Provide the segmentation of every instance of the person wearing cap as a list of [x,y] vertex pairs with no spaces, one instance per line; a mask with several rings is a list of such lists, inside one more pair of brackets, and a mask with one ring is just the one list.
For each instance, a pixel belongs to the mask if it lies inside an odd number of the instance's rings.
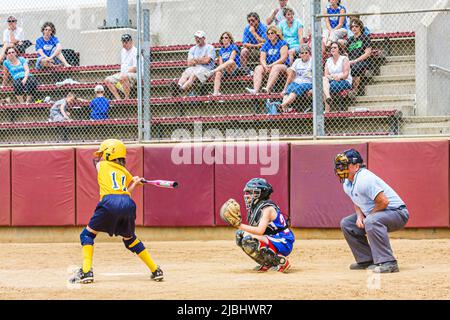
[[3,35],[3,49],[0,53],[0,61],[2,61],[5,57],[6,48],[13,46],[17,48],[20,53],[24,52],[26,48],[24,48],[24,34],[23,29],[17,26],[17,19],[13,16],[9,16],[7,19],[8,27],[4,30]]
[[354,205],[355,213],[342,219],[340,225],[345,238],[357,262],[349,266],[351,270],[358,270],[369,269],[376,273],[390,273],[399,271],[398,264],[391,248],[388,233],[402,229],[409,220],[409,213],[404,202],[394,190],[384,181],[366,168],[363,159],[358,151],[354,149],[349,149],[335,156],[335,173],[343,184],[343,190],[350,198]]
[[104,87],[101,85],[97,85],[94,90],[95,92],[96,97],[91,101],[89,107],[91,111],[90,118],[92,120],[99,120],[108,119],[109,103],[108,98],[107,100],[104,96]]
[[45,22],[41,28],[43,36],[37,39],[36,42],[35,48],[39,56],[36,62],[36,68],[40,69],[44,67],[51,67],[62,64],[66,67],[70,67],[71,66],[66,60],[62,52],[63,48],[59,40],[55,35],[56,31],[55,25],[51,22]]
[[172,90],[174,95],[178,95],[187,92],[192,87],[196,80],[199,80],[203,85],[211,75],[210,71],[214,69],[216,53],[214,47],[210,44],[206,44],[206,34],[202,31],[198,31],[194,34],[196,45],[189,49],[187,62],[188,66],[177,83],[172,83]]
[[137,82],[137,49],[134,45],[131,35],[127,34],[123,34],[121,38],[122,43],[121,58],[121,71],[105,79],[105,84],[113,95],[116,100],[120,100],[122,99],[118,91],[116,86],[120,83],[124,96],[125,100],[129,99],[131,88],[135,86]]

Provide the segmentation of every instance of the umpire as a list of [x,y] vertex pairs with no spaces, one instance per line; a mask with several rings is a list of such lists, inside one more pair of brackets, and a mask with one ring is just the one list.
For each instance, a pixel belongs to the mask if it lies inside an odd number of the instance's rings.
[[398,264],[391,249],[388,232],[397,231],[405,226],[409,218],[409,213],[403,201],[394,190],[381,179],[367,169],[359,152],[353,148],[335,156],[335,173],[343,184],[344,191],[351,199],[354,205],[355,213],[341,220],[341,229],[357,263],[350,265],[351,270],[371,269],[376,273],[386,273],[399,272]]

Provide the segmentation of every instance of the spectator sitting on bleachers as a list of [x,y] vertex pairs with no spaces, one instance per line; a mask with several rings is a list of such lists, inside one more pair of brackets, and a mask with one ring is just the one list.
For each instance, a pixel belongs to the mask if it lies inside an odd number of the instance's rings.
[[220,36],[219,43],[221,44],[221,48],[219,50],[219,66],[212,70],[207,74],[207,78],[208,78],[215,73],[214,86],[214,91],[213,95],[220,95],[220,91],[221,81],[223,75],[228,76],[235,76],[240,67],[240,50],[234,42],[234,38],[230,32],[225,32]]
[[5,57],[6,50],[8,47],[15,46],[17,49],[19,54],[23,54],[28,47],[32,45],[32,44],[29,40],[25,40],[23,29],[17,26],[17,19],[13,16],[9,16],[7,20],[8,28],[4,30],[3,35],[3,50],[0,50],[0,61],[2,62]]
[[91,102],[89,106],[91,110],[90,119],[93,120],[99,120],[108,119],[109,103],[109,102],[104,96],[104,87],[101,85],[97,85],[94,90],[96,95],[96,96]]
[[250,75],[251,73],[247,66],[251,51],[255,50],[259,51],[263,44],[267,39],[266,33],[267,31],[267,26],[260,21],[259,15],[255,12],[252,12],[247,15],[248,24],[244,30],[242,43],[241,58],[241,65],[244,70]]
[[136,85],[137,81],[137,48],[134,46],[132,38],[130,34],[123,34],[121,37],[122,44],[121,57],[121,67],[120,72],[116,73],[111,76],[108,76],[105,80],[105,84],[113,95],[116,100],[121,100],[121,97],[117,89],[117,85],[119,85],[124,94],[124,98],[125,100],[129,99],[131,88]]
[[269,74],[266,87],[262,90],[268,93],[270,93],[278,78],[281,73],[286,73],[287,68],[290,64],[288,52],[288,44],[283,40],[283,36],[280,29],[275,26],[270,26],[267,31],[268,40],[262,45],[260,56],[260,65],[257,66],[254,73],[253,80],[254,88],[246,88],[247,92],[254,94],[259,93],[264,75]]
[[[350,23],[348,24],[347,35],[348,38],[352,37],[354,35],[351,29],[351,20],[353,20],[357,19],[362,21],[359,15],[352,15],[350,19]],[[365,25],[363,30],[364,30],[363,34],[369,36],[371,33],[370,29]],[[353,13],[355,13],[354,11]]]
[[349,94],[349,96],[353,97],[359,94],[360,82],[361,78],[370,67],[369,59],[372,53],[372,49],[370,37],[361,33],[364,29],[364,25],[361,20],[357,19],[352,19],[350,23],[350,27],[355,35],[349,38],[347,45],[348,54],[350,62],[351,70],[351,75],[353,79],[353,90]]
[[[347,16],[341,16],[339,17],[331,17],[325,18],[325,27],[323,34],[323,51],[325,51],[325,47],[329,47],[331,44],[331,42],[335,42],[343,38],[347,35]],[[341,0],[329,0],[324,14],[330,14],[328,15],[337,14],[346,14],[346,8],[341,5]]]
[[183,73],[177,84],[173,81],[172,86],[173,95],[179,95],[188,91],[189,91],[197,79],[203,84],[208,80],[209,76],[211,76],[210,71],[214,69],[216,52],[212,45],[206,43],[206,34],[202,31],[198,31],[194,34],[196,45],[190,48],[187,61],[188,67]]
[[348,57],[340,54],[340,50],[338,42],[333,42],[331,45],[331,57],[327,59],[325,66],[325,70],[323,80],[323,91],[325,103],[325,112],[330,112],[331,105],[332,101],[330,93],[338,93],[344,90],[350,90],[352,87],[352,78],[350,70],[350,63]]
[[[288,3],[288,0],[278,0],[279,4],[279,8],[275,8],[272,12],[270,16],[266,19],[267,26],[271,25],[274,21],[276,26],[280,27],[280,23],[286,19],[284,14],[283,9],[287,7]],[[294,10],[294,15],[298,17],[298,13]]]
[[87,100],[78,98],[71,92],[69,92],[66,96],[66,97],[60,100],[56,101],[50,109],[50,114],[49,121],[53,122],[72,121],[70,117],[70,112],[69,114],[68,109],[69,107],[73,107],[76,103],[78,101],[83,102],[87,102]]
[[295,13],[293,9],[289,7],[285,7],[283,10],[286,19],[280,23],[279,27],[283,34],[284,40],[288,43],[289,47],[289,56],[291,64],[292,64],[296,57],[296,54],[299,52],[300,46],[303,42],[303,26],[300,21],[296,18]]
[[[16,47],[12,46],[11,47],[7,47],[6,52],[7,57],[3,63],[3,77],[2,86],[5,86],[8,74],[12,77],[13,81],[14,92],[16,96],[19,103],[30,103],[35,93],[37,86],[36,81],[30,72],[27,60],[22,57],[18,57],[18,51]],[[24,94],[26,94],[26,100],[24,100]]]
[[43,36],[37,39],[36,42],[35,48],[39,56],[38,56],[36,64],[36,68],[40,69],[43,67],[51,67],[62,64],[66,67],[70,67],[70,64],[66,60],[62,52],[62,46],[59,40],[55,35],[56,33],[56,29],[53,23],[49,22],[45,22],[41,29]]
[[301,58],[295,60],[293,64],[287,71],[287,80],[284,88],[282,93],[284,94],[283,101],[281,104],[278,102],[273,102],[278,105],[282,112],[291,112],[295,110],[289,107],[295,100],[296,98],[301,96],[307,92],[312,89],[312,62],[310,49],[307,44],[302,44],[300,48],[300,54]]

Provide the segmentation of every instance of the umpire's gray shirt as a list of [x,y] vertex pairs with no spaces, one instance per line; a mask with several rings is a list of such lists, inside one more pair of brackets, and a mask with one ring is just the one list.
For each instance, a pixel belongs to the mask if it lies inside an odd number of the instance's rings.
[[353,180],[353,183],[346,179],[343,185],[344,192],[350,197],[354,204],[360,208],[366,217],[371,212],[375,206],[375,197],[381,192],[383,192],[389,202],[387,209],[395,209],[405,205],[403,201],[393,189],[379,177],[365,168],[361,168],[356,174]]

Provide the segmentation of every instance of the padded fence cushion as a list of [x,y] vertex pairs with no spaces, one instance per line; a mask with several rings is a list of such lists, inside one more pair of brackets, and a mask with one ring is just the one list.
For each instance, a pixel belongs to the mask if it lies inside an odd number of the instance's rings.
[[[99,187],[97,181],[97,171],[92,162],[93,157],[92,153],[98,149],[96,148],[76,148],[76,156],[77,194],[76,198],[77,208],[77,225],[86,225],[89,221],[93,214],[100,197],[99,192]],[[143,147],[127,147],[127,161],[126,166],[132,175],[137,176],[143,176]],[[136,225],[143,225],[143,188],[138,186],[132,193],[132,197],[135,202],[137,207],[136,212]]]
[[411,217],[406,227],[449,227],[449,141],[400,142],[369,142],[369,169],[381,178],[395,190],[407,205]]
[[354,209],[351,199],[344,193],[342,185],[334,173],[334,161],[335,155],[347,149],[354,148],[359,151],[365,161],[367,158],[367,144],[316,144],[312,145],[304,144],[291,144],[291,166],[290,179],[291,183],[290,192],[291,219],[293,227],[314,228],[339,228],[341,219],[353,213]]
[[289,215],[289,145],[286,143],[259,143],[243,144],[221,144],[216,146],[215,151],[216,160],[215,173],[215,224],[221,226],[226,225],[221,219],[219,215],[219,210],[223,203],[230,198],[234,198],[240,205],[244,223],[247,223],[247,213],[243,197],[243,190],[246,183],[252,178],[259,177],[266,179],[272,185],[274,192],[271,196],[272,200],[277,203],[284,214]]
[[184,145],[184,149],[178,145],[173,147],[169,146],[148,147],[144,148],[144,170],[145,178],[152,180],[170,180],[179,182],[179,187],[175,189],[158,188],[147,184],[144,189],[144,226],[167,226],[174,227],[197,226],[214,226],[214,164],[205,162],[202,155],[205,147],[200,146]]
[[11,159],[12,163],[11,177],[12,181],[12,226],[62,226],[75,225],[75,150],[71,148],[70,149],[34,150],[13,150]]
[[10,172],[11,166],[10,167],[11,161],[11,154],[10,150],[0,150],[0,177],[2,178],[2,182],[0,186],[0,226],[9,226],[11,222],[11,170]]

